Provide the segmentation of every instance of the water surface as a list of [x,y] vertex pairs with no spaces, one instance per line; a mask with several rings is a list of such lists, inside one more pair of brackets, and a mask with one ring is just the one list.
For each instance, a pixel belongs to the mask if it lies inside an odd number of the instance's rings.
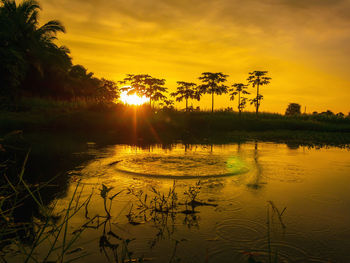
[[[158,145],[143,147],[119,145],[98,149],[91,143],[89,153],[94,159],[84,163],[69,171],[70,183],[65,197],[59,199],[57,211],[62,211],[67,206],[78,181],[84,188],[81,195],[82,200],[93,193],[88,209],[89,218],[96,214],[104,215],[103,200],[99,193],[102,184],[114,188],[109,192],[109,196],[122,192],[114,198],[109,223],[103,226],[85,229],[75,245],[80,253],[89,253],[88,257],[83,258],[80,262],[107,262],[113,258],[112,250],[106,250],[107,257],[99,246],[102,236],[110,231],[125,240],[132,240],[127,247],[134,259],[141,257],[152,262],[174,262],[179,259],[183,262],[249,262],[249,258],[263,262],[278,258],[278,262],[350,262],[348,250],[350,246],[350,155],[348,149],[326,148],[289,147],[285,144],[267,143],[248,143],[244,144],[209,145],[189,145],[177,144],[164,146]],[[177,211],[190,208],[184,204],[189,200],[185,193],[192,186],[198,186],[199,192],[197,200],[207,205],[195,207],[195,214],[179,213],[168,215],[142,211],[136,194],[152,196],[152,188],[166,194],[174,183],[181,208]],[[87,221],[85,209],[72,218],[68,233],[72,233]],[[134,216],[130,222],[130,215]]]

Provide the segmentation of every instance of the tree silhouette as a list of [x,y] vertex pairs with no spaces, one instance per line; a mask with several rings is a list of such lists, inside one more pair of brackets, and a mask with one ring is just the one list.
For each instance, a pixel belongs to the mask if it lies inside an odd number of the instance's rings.
[[260,105],[262,100],[263,100],[263,95],[259,94],[258,93],[257,97],[256,97],[252,99],[250,99],[250,104],[255,106],[256,110],[256,116],[258,116],[258,109]]
[[75,65],[69,70],[68,77],[69,77],[68,81],[69,89],[72,93],[75,98],[79,98],[92,99],[97,100],[98,94],[100,91],[100,86],[103,85],[99,79],[93,77],[93,73],[92,72],[88,72],[86,68],[84,66],[80,65]]
[[[48,72],[52,75],[52,72],[67,71],[71,65],[71,59],[69,56],[69,50],[65,47],[58,47],[54,42],[57,32],[65,32],[65,29],[59,21],[55,20],[50,21],[39,27],[38,18],[39,12],[41,8],[38,2],[34,0],[25,0],[17,5],[14,0],[0,0],[0,54],[5,65],[0,66],[1,83],[9,88],[16,89],[20,87],[29,89],[33,92],[40,87],[34,80],[40,79],[44,79],[44,75]],[[46,83],[42,83],[45,89]]]
[[144,74],[135,75],[131,74],[127,74],[127,78],[126,76],[122,81],[118,82],[121,84],[128,84],[128,86],[125,86],[121,88],[121,91],[126,91],[127,93],[127,95],[131,95],[135,94],[141,97],[144,96],[145,96],[146,88],[144,79],[147,78],[148,75]]
[[188,110],[188,99],[195,99],[199,100],[200,98],[200,93],[198,92],[197,85],[194,83],[180,81],[176,83],[178,84],[177,91],[170,94],[171,96],[176,97],[176,101],[180,102],[185,99],[186,103],[186,113]]
[[163,86],[166,84],[165,83],[165,79],[159,79],[151,77],[145,79],[146,89],[146,94],[144,95],[150,99],[150,103],[151,107],[155,105],[152,105],[152,101],[154,102],[159,101],[163,101],[167,99],[167,98],[163,93],[167,92],[167,88]]
[[263,95],[260,94],[259,91],[260,86],[266,85],[270,83],[271,78],[266,76],[268,72],[269,71],[254,71],[249,73],[250,77],[249,75],[248,80],[247,78],[248,83],[252,84],[253,88],[256,87],[257,89],[257,94],[255,98],[251,100],[251,104],[254,104],[256,108],[256,115],[258,116],[259,109],[261,102],[262,98],[263,100]]
[[108,102],[112,102],[120,97],[120,92],[115,82],[103,78],[100,80],[100,84],[98,90],[97,88],[96,96],[97,100],[101,103]]
[[80,65],[72,66],[69,49],[64,46],[59,46],[55,44],[56,37],[59,32],[65,32],[65,28],[59,21],[55,20],[50,21],[40,26],[38,19],[39,13],[41,9],[39,3],[35,0],[24,0],[17,4],[15,0],[0,0],[0,88],[0,100],[12,100],[8,102],[13,103],[19,95],[47,97],[58,99],[64,99],[81,98],[97,102],[106,101],[112,101],[119,96],[114,84],[106,80],[93,77],[93,73],[88,73],[86,69]]
[[230,100],[234,100],[235,96],[238,95],[238,105],[239,115],[241,115],[242,110],[245,108],[246,104],[247,98],[243,97],[241,97],[241,94],[251,94],[245,90],[248,88],[248,85],[247,85],[240,83],[235,83],[232,85],[232,89],[228,90],[232,93],[228,94],[230,95]]
[[293,115],[300,115],[301,113],[301,105],[297,103],[290,103],[287,108],[285,114],[286,115],[290,116]]
[[165,99],[160,103],[159,104],[163,109],[164,110],[173,110],[174,108],[174,101],[170,99]]
[[241,115],[241,112],[245,109],[248,99],[249,98],[242,97],[239,105],[238,106],[239,112]]
[[126,86],[120,89],[123,91],[127,91],[127,94],[130,95],[135,94],[141,97],[144,96],[150,99],[150,104],[152,107],[152,102],[165,100],[167,98],[164,94],[168,88],[164,87],[165,83],[165,79],[160,79],[154,78],[149,75],[145,74],[137,74],[139,75],[128,74],[126,78],[120,83],[125,84],[129,82],[130,86]]
[[219,73],[203,72],[199,78],[203,83],[203,84],[199,86],[200,94],[211,94],[212,96],[212,113],[214,110],[214,94],[220,95],[228,92],[228,87],[222,83],[226,82],[227,80],[228,75],[226,75],[220,72]]

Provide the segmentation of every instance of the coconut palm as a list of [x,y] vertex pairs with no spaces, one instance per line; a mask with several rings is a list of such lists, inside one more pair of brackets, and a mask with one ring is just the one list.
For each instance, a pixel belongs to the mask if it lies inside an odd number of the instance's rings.
[[[66,71],[71,65],[71,60],[68,54],[69,50],[64,47],[59,47],[54,43],[57,33],[61,32],[65,32],[65,29],[59,21],[55,20],[50,21],[40,27],[38,21],[38,15],[41,8],[38,2],[34,0],[25,0],[18,4],[13,0],[0,0],[0,53],[5,56],[10,63],[6,65],[8,68],[0,67],[0,76],[10,72],[7,78],[10,82],[15,83],[19,86],[20,82],[24,87],[23,82],[26,76],[31,80],[38,75],[41,79],[45,72],[53,68],[62,68]],[[11,79],[17,79],[17,81],[11,81]],[[21,74],[17,73],[22,70]],[[21,76],[19,80],[18,74]]]
[[230,100],[234,100],[235,96],[238,95],[238,106],[239,114],[240,116],[242,111],[245,107],[247,98],[243,97],[241,97],[241,94],[251,94],[246,90],[248,87],[249,86],[242,83],[235,83],[232,85],[232,89],[228,90],[230,91]]
[[11,46],[15,45],[24,51],[29,52],[39,48],[52,45],[54,40],[56,40],[56,35],[59,31],[65,33],[65,28],[59,21],[55,20],[50,21],[40,27],[38,24],[38,15],[41,8],[38,2],[34,0],[25,0],[17,5],[14,0],[0,0],[1,5],[0,7],[1,25],[6,22],[6,27],[2,26],[0,35],[2,40],[6,40],[6,45]]
[[270,83],[271,78],[266,76],[268,72],[269,71],[254,71],[249,73],[250,77],[249,75],[248,80],[247,78],[248,83],[252,84],[253,89],[255,86],[257,89],[257,94],[255,98],[251,100],[251,104],[254,104],[256,108],[256,114],[258,117],[259,106],[260,108],[261,100],[263,99],[263,95],[260,94],[259,91],[260,86],[266,85]]
[[170,94],[171,96],[176,97],[176,101],[180,102],[185,99],[186,103],[186,113],[188,110],[188,100],[191,99],[195,99],[199,100],[200,98],[200,93],[198,92],[197,85],[194,83],[180,81],[176,83],[178,84],[177,91]]
[[212,113],[214,110],[214,94],[221,95],[228,92],[228,87],[222,83],[226,82],[227,80],[228,75],[226,75],[220,72],[219,73],[203,72],[199,78],[203,83],[203,84],[199,86],[200,94],[211,94],[212,96]]

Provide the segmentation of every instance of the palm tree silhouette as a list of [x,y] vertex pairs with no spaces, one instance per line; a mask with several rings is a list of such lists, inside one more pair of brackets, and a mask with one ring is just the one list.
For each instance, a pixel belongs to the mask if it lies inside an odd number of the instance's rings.
[[188,110],[188,99],[195,99],[199,100],[200,98],[200,94],[197,89],[197,85],[194,83],[180,81],[176,83],[178,84],[177,91],[170,94],[171,96],[176,97],[176,101],[181,102],[184,98],[186,102],[186,113]]
[[232,85],[232,89],[228,90],[232,93],[228,94],[230,95],[230,100],[234,100],[235,96],[238,95],[238,106],[239,114],[240,116],[242,111],[245,107],[247,98],[243,97],[241,97],[241,94],[251,94],[245,90],[248,88],[248,85],[247,85],[240,83],[235,83]]
[[7,22],[8,23],[6,27],[2,29],[2,34],[7,34],[6,38],[9,42],[8,44],[16,43],[18,45],[24,48],[32,47],[36,44],[44,44],[51,45],[52,41],[56,39],[56,35],[59,31],[65,33],[65,29],[61,22],[54,20],[48,22],[42,26],[38,28],[38,19],[39,11],[41,8],[38,2],[34,0],[25,0],[21,3],[17,5],[14,0],[1,0],[1,23]]
[[[34,72],[42,76],[44,71],[51,67],[62,68],[66,70],[71,66],[71,59],[69,56],[69,49],[63,46],[61,48],[54,43],[57,33],[61,32],[65,33],[65,28],[59,21],[55,20],[50,21],[40,27],[39,28],[38,17],[41,8],[38,2],[34,0],[25,0],[17,5],[15,0],[0,0],[0,49],[5,49],[3,56],[10,62],[5,69],[0,67],[1,73],[7,72],[5,71],[15,64],[17,70],[25,71],[21,75],[21,79],[18,79],[19,72],[15,70],[7,70],[12,75],[7,77],[10,80],[17,80],[17,86],[21,83],[26,75],[30,72]],[[22,63],[21,67],[18,66],[18,63]]]
[[224,93],[227,93],[228,89],[228,87],[223,84],[220,84],[226,82],[227,80],[228,75],[226,75],[220,72],[218,73],[204,72],[199,78],[203,83],[203,84],[199,86],[200,93],[203,94],[207,93],[212,95],[212,113],[214,110],[214,94],[220,95]]
[[251,104],[254,104],[256,108],[256,116],[258,116],[259,106],[260,108],[261,100],[263,99],[263,95],[260,94],[259,91],[260,86],[266,85],[270,83],[271,78],[266,76],[268,72],[269,71],[254,71],[249,73],[250,77],[249,75],[248,80],[247,78],[248,83],[252,84],[253,88],[256,87],[257,89],[257,94],[255,98],[251,100]]

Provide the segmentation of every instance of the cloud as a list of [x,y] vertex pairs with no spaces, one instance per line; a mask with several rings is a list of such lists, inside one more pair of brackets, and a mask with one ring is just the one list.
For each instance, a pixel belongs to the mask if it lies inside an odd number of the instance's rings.
[[[234,78],[243,81],[247,71],[257,68],[267,69],[279,74],[271,86],[278,92],[274,96],[276,106],[283,92],[293,91],[293,83],[286,83],[283,79],[303,85],[305,93],[313,93],[312,79],[329,74],[333,77],[325,77],[323,81],[318,81],[324,90],[335,83],[330,80],[336,78],[337,92],[336,96],[343,97],[349,93],[347,80],[350,66],[350,49],[348,44],[350,39],[350,0],[344,0],[128,0],[42,0],[44,20],[60,18],[68,28],[68,34],[61,37],[61,42],[69,46],[77,63],[86,63],[97,75],[104,74],[117,78],[126,73],[139,71],[143,72],[167,74],[175,81],[176,77],[194,80],[201,71],[226,71]],[[321,94],[325,103],[328,98]],[[347,106],[338,106],[343,111]],[[285,89],[274,88],[285,85]]]

